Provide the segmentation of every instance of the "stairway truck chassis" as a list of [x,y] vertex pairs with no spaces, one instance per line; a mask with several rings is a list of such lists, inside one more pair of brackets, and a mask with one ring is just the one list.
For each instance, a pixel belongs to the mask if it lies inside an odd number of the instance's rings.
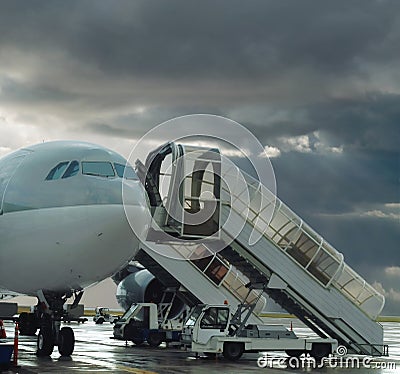
[[[309,354],[316,359],[321,359],[328,356],[336,351],[338,344],[337,340],[329,338],[298,338],[293,331],[291,331],[280,325],[248,325],[235,323],[235,315],[231,318],[231,310],[230,306],[224,305],[208,305],[203,307],[197,318],[190,321],[195,323],[191,329],[191,350],[196,353],[217,354],[222,354],[226,359],[234,361],[240,358],[244,352],[284,351],[290,356],[300,356],[303,354]],[[191,326],[185,326],[184,331],[188,329]]]

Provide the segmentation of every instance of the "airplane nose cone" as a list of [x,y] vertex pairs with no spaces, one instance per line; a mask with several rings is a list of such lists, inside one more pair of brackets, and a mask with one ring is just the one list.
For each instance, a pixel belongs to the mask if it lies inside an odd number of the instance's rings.
[[[42,289],[51,291],[62,292],[72,289],[81,289],[98,282],[114,274],[126,265],[135,255],[139,248],[141,238],[145,237],[149,225],[146,201],[139,187],[131,186],[132,198],[127,208],[135,218],[135,231],[133,231],[127,219],[123,204],[102,204],[80,205],[21,211],[0,216],[1,248],[1,257],[6,261],[0,261],[1,285],[10,290],[30,295],[36,295],[37,290]],[[23,276],[16,275],[25,268]]]
[[146,238],[151,219],[150,213],[147,204],[142,185],[137,181],[124,181],[124,186],[123,191],[127,198],[123,200],[123,205],[104,205],[92,206],[88,213],[91,217],[87,220],[93,223],[95,231],[91,234],[95,237],[96,245],[91,247],[93,262],[90,266],[92,273],[98,275],[99,280],[112,275],[118,271],[128,263],[136,254],[139,249],[140,245]]

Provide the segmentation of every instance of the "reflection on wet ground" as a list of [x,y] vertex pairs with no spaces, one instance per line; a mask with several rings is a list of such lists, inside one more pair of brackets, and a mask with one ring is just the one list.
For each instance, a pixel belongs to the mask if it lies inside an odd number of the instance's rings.
[[[308,368],[290,369],[286,359],[286,367],[279,364],[282,360],[272,360],[266,368],[260,368],[257,363],[260,354],[246,354],[237,362],[232,363],[220,357],[216,359],[203,357],[197,358],[190,352],[182,350],[178,347],[172,348],[160,347],[156,349],[145,346],[137,347],[130,343],[109,339],[112,335],[112,324],[96,325],[90,321],[82,325],[72,324],[76,335],[76,345],[74,355],[69,359],[61,359],[56,348],[51,357],[46,359],[35,357],[36,337],[20,337],[18,369],[13,369],[5,373],[19,373],[23,374],[36,373],[72,373],[81,372],[104,373],[134,373],[143,374],[158,373],[162,374],[183,373],[191,373],[208,374],[224,372],[229,373],[243,373],[261,371],[272,373],[302,372],[327,373],[383,373],[400,373],[400,323],[383,323],[385,334],[385,343],[389,345],[390,357],[374,358],[370,363],[370,367],[362,367],[362,357],[360,369],[354,368],[327,367],[312,369]],[[293,321],[294,330],[300,336],[313,334],[297,321]],[[281,359],[286,357],[283,352],[268,353],[269,358]],[[13,337],[13,325],[5,322],[8,338]],[[268,323],[290,324],[289,320],[268,319]]]

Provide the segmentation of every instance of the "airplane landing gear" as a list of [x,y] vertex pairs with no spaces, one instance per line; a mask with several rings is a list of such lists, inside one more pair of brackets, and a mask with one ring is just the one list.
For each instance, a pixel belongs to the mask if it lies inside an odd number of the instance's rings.
[[[72,292],[67,294],[49,293],[45,293],[39,290],[38,295],[39,302],[38,305],[38,312],[40,320],[40,329],[37,340],[37,350],[36,354],[39,356],[48,356],[52,354],[55,345],[58,346],[59,353],[63,356],[69,356],[73,353],[75,342],[74,331],[69,327],[65,327],[61,328],[61,324],[64,314],[63,306],[68,297],[72,296]],[[82,295],[82,293],[75,294],[74,304],[78,304]]]

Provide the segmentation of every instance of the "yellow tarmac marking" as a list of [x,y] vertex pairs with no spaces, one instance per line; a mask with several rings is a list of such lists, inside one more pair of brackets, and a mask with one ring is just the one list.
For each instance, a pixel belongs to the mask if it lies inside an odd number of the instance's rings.
[[157,374],[156,372],[150,371],[134,368],[132,368],[124,366],[117,366],[118,371],[119,370],[126,371],[131,373],[140,374]]

